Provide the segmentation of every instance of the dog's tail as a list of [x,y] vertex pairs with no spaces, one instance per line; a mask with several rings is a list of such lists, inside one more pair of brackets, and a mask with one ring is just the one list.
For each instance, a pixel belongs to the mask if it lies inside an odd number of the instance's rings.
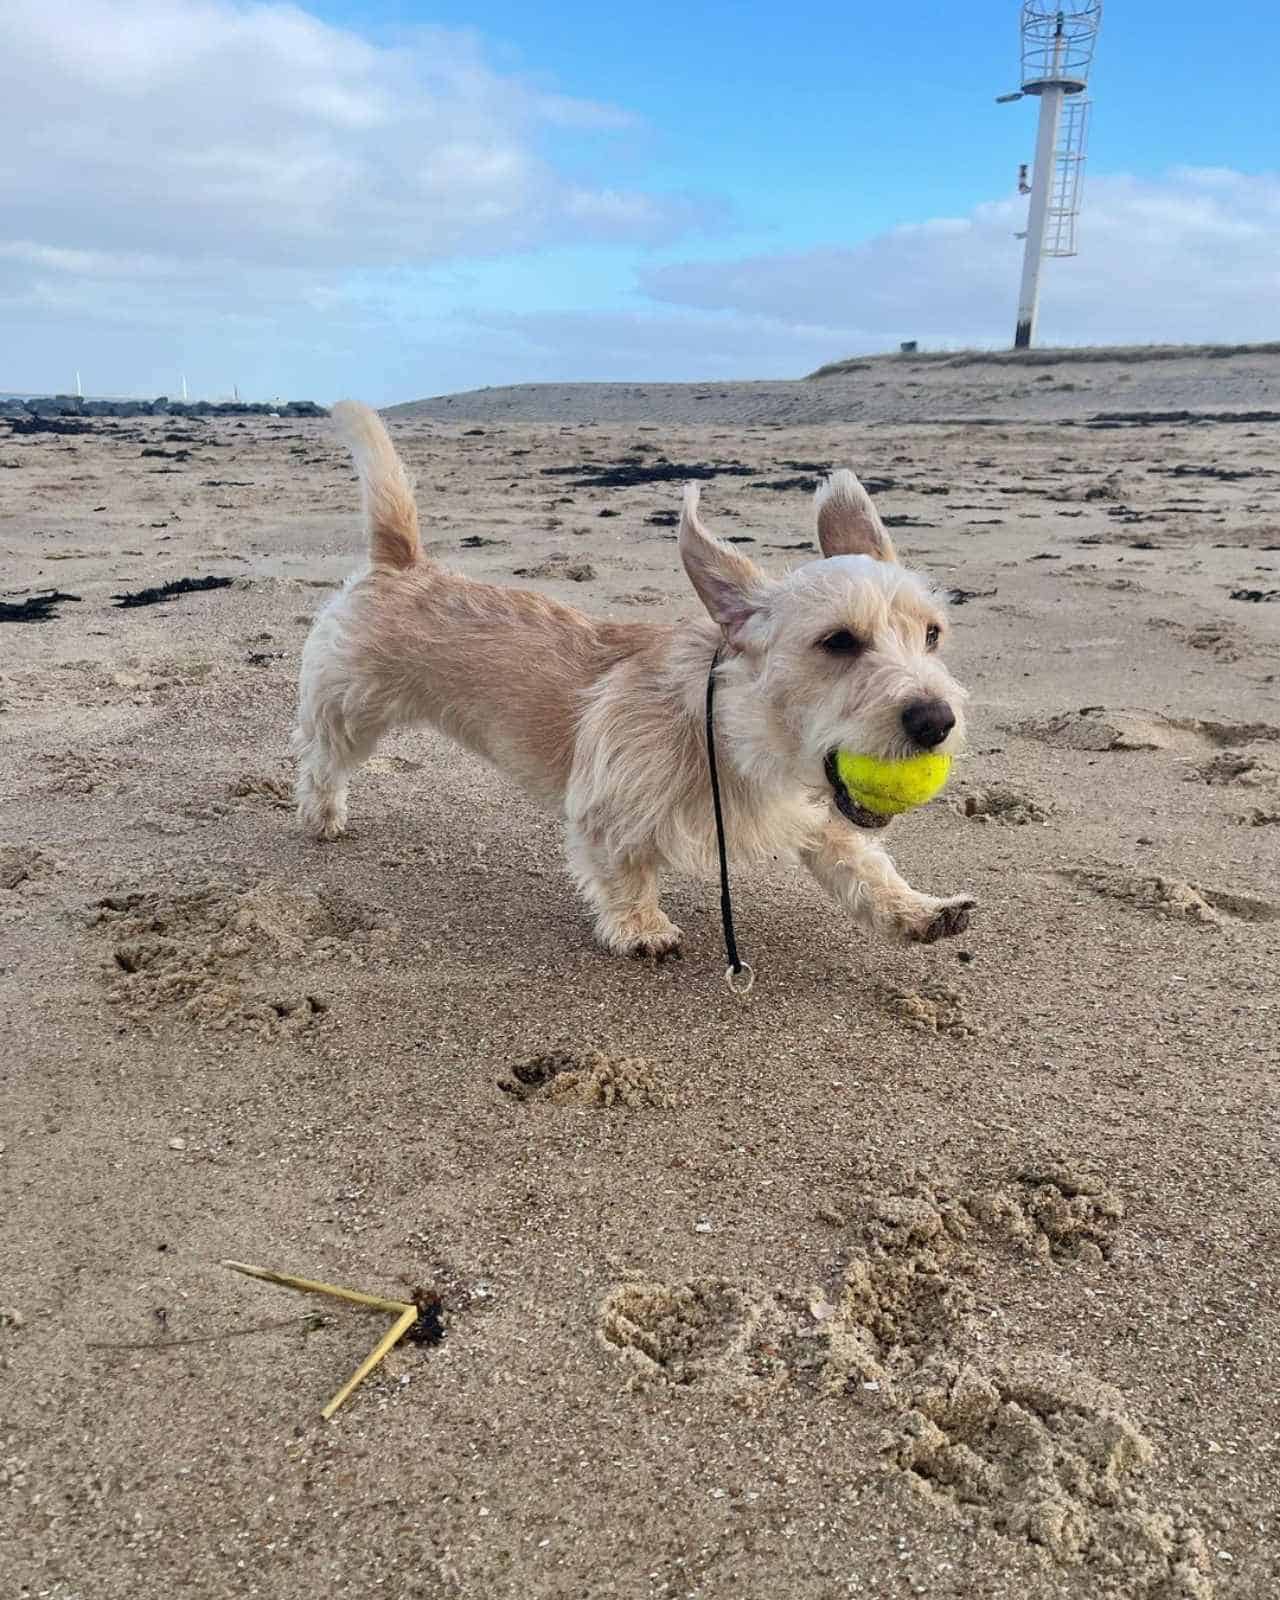
[[361,480],[370,544],[370,559],[374,564],[401,569],[412,567],[423,559],[413,487],[379,416],[372,409],[353,401],[341,401],[332,408],[331,417],[338,432],[351,451],[358,476]]

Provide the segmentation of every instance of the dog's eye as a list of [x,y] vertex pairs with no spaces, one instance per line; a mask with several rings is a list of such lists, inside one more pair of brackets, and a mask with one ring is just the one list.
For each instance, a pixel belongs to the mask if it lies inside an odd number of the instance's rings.
[[831,655],[852,656],[860,654],[864,647],[862,641],[848,629],[841,629],[821,639],[818,643],[822,649]]
[[925,637],[927,650],[931,651],[935,650],[940,641],[941,635],[941,630],[938,625],[932,624],[927,627]]

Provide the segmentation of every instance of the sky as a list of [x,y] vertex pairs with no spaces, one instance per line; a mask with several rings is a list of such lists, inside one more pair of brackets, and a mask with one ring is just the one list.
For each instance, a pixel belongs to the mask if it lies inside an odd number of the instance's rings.
[[[212,0],[4,0],[0,80],[0,391],[71,390],[79,370],[86,394],[177,394],[184,374],[192,397],[361,398],[380,404],[485,385],[554,380],[694,380],[799,376],[826,361],[919,340],[924,347],[1002,346],[1012,337],[1026,202],[1017,195],[1017,165],[1033,157],[1036,102],[994,103],[1019,82],[1018,0],[817,3],[793,8],[652,0],[644,8],[509,0],[312,0],[300,6]],[[1092,74],[1090,147],[1078,256],[1046,263],[1039,338],[1045,343],[1244,341],[1280,338],[1280,119],[1267,99],[1266,65],[1280,59],[1280,9],[1270,0],[1232,0],[1217,9],[1186,0],[1107,0]]]

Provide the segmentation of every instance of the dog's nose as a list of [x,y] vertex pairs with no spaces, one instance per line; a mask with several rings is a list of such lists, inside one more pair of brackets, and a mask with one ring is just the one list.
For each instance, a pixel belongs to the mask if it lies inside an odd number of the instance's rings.
[[932,749],[944,741],[955,725],[956,718],[949,704],[942,700],[932,699],[913,702],[904,708],[901,718],[902,724],[908,736],[915,745],[923,749]]

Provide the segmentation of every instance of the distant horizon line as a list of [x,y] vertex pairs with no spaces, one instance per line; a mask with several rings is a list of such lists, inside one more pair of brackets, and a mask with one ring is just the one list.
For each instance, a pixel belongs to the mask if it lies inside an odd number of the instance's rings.
[[[1039,345],[1015,350],[1006,344],[986,346],[939,343],[930,348],[919,342],[903,342],[898,350],[868,352],[835,359],[808,372],[785,378],[707,376],[692,378],[537,378],[475,384],[415,397],[426,400],[493,389],[552,386],[666,384],[688,385],[801,382],[843,374],[868,365],[918,362],[937,364],[1049,365],[1114,361],[1132,363],[1184,359],[1280,355],[1280,340],[1246,342],[1194,342],[1182,343]],[[286,405],[300,402],[279,394],[255,400],[242,393],[188,396],[185,400],[168,394],[76,393],[70,389],[0,390],[0,401],[70,401],[142,404],[164,400],[177,405]],[[384,401],[384,406],[403,405],[413,400]],[[308,401],[329,408],[333,400]]]

